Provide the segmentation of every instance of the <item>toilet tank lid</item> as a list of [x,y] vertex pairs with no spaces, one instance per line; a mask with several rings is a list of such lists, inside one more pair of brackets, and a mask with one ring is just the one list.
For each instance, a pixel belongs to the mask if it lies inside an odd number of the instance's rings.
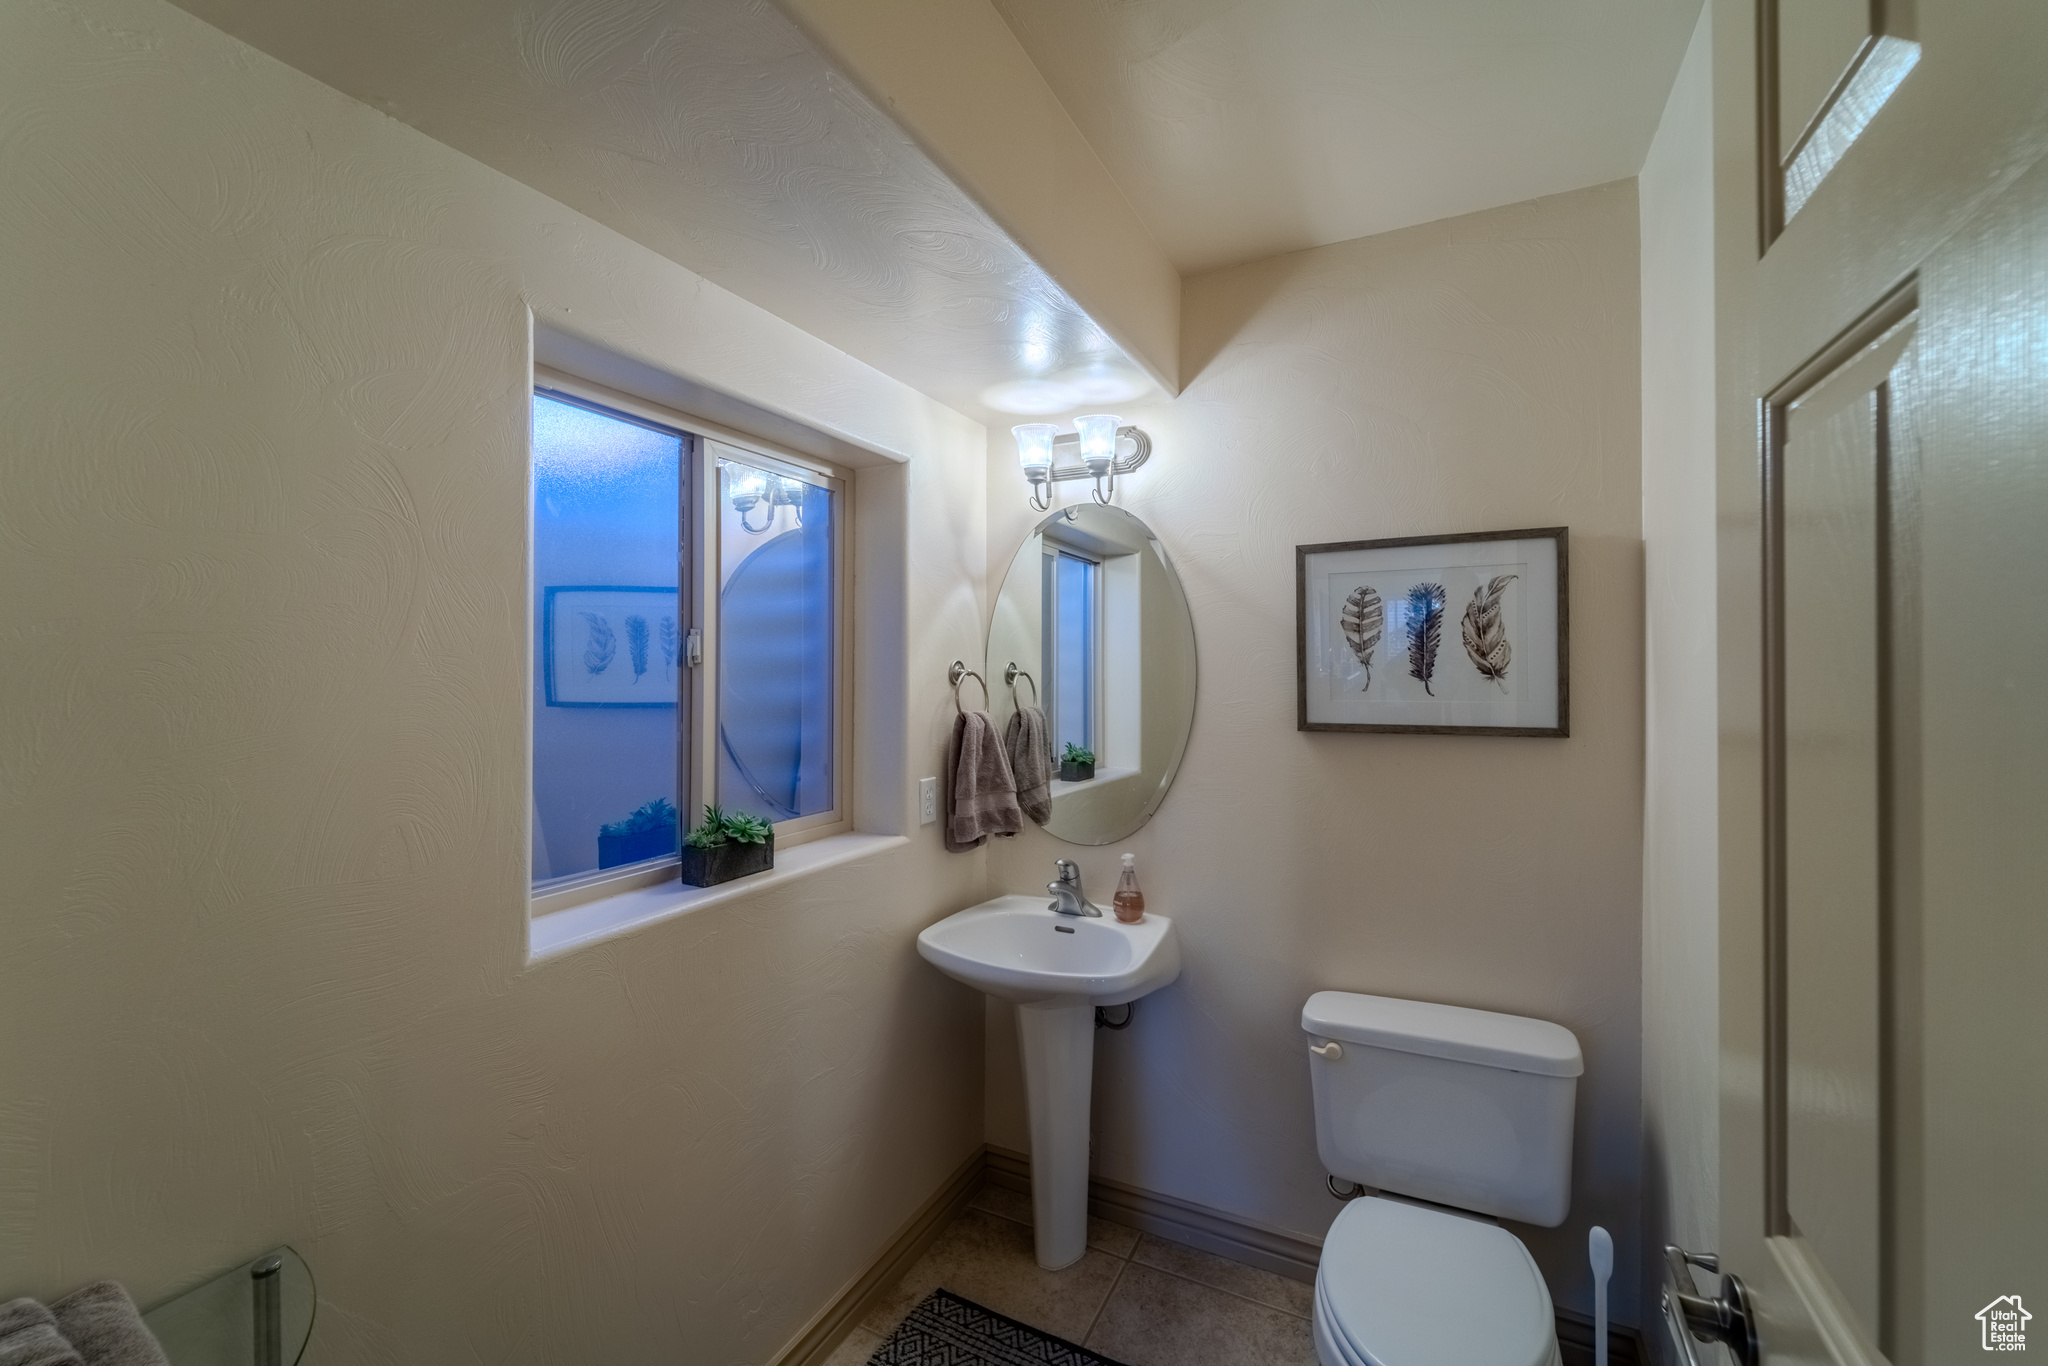
[[1449,1005],[1335,991],[1321,991],[1311,997],[1302,1011],[1302,1030],[1317,1037],[1549,1076],[1576,1077],[1583,1073],[1582,1055],[1574,1034],[1552,1022]]

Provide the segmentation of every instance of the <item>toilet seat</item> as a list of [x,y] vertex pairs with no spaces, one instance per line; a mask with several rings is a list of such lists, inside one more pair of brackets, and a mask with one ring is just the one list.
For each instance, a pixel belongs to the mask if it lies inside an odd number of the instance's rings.
[[1559,1360],[1553,1308],[1543,1279],[1523,1243],[1498,1225],[1370,1196],[1349,1202],[1330,1229],[1318,1269],[1314,1310],[1316,1344],[1324,1366],[1555,1366]]

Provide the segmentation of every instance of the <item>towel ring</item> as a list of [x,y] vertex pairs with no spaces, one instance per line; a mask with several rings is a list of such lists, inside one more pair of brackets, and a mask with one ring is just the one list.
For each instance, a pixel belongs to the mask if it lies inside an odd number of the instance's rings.
[[1035,681],[1030,673],[1020,668],[1013,660],[1007,665],[1004,675],[1005,680],[1014,690],[1018,678],[1022,677],[1026,681],[1031,683],[1033,688],[1033,706],[1038,704],[1038,691]]
[[979,673],[966,667],[963,661],[957,660],[950,667],[948,677],[955,690],[956,709],[964,712],[966,708],[960,703],[959,690],[964,679],[972,678],[983,686],[985,705],[993,703],[985,680]]

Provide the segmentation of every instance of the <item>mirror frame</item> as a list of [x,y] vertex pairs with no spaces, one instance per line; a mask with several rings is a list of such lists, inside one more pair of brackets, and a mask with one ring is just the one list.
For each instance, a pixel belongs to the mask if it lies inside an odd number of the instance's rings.
[[[1059,520],[1074,521],[1076,513],[1095,507],[1121,515],[1137,525],[1156,554],[1168,583],[1186,618],[1190,647],[1189,709],[1186,722],[1156,784],[1147,795],[1142,809],[1127,824],[1096,839],[1079,839],[1057,832],[1050,821],[1045,827],[1026,822],[1056,840],[1079,847],[1102,847],[1127,839],[1145,826],[1157,812],[1177,778],[1193,734],[1200,703],[1199,639],[1189,598],[1175,564],[1158,532],[1142,518],[1125,508],[1111,504],[1076,504],[1056,508],[1032,525],[1023,541],[1009,554],[1006,571],[992,598],[983,651],[984,676],[994,685],[1009,661],[997,661],[993,655],[994,638],[1002,600],[1023,547]],[[1034,689],[1041,686],[1034,672]]]

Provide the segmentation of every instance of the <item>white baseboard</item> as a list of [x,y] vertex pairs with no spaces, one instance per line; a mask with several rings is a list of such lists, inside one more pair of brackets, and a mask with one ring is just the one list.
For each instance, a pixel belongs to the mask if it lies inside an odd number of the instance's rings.
[[[1281,1231],[1206,1206],[1100,1178],[1090,1178],[1090,1210],[1098,1217],[1304,1282],[1314,1283],[1322,1246],[1319,1240]],[[1561,1307],[1555,1312],[1560,1348],[1566,1366],[1593,1363],[1593,1323],[1583,1315]],[[993,1146],[988,1149],[986,1181],[1026,1194],[1030,1193],[1029,1155]],[[1639,1366],[1648,1359],[1636,1329],[1613,1323],[1609,1333],[1611,1366]]]
[[910,1217],[868,1268],[853,1278],[771,1362],[771,1366],[811,1366],[825,1360],[874,1305],[890,1291],[984,1183],[987,1153],[979,1149]]
[[[1090,1212],[1107,1220],[1303,1282],[1313,1283],[1321,1251],[1321,1241],[1278,1230],[1209,1207],[1098,1177],[1090,1177]],[[1029,1194],[1029,1156],[991,1145],[987,1154],[989,1183]]]
[[[852,1279],[772,1361],[771,1366],[815,1366],[826,1359],[857,1323],[895,1284],[985,1183],[1030,1194],[1029,1156],[991,1145],[974,1153],[907,1221],[868,1268]],[[1089,1184],[1090,1211],[1097,1217],[1300,1281],[1314,1283],[1321,1252],[1321,1241],[1282,1231],[1193,1202],[1096,1177]],[[1556,1313],[1560,1348],[1567,1366],[1592,1362],[1592,1323],[1583,1316],[1561,1308]],[[1634,1366],[1648,1359],[1634,1329],[1616,1324],[1609,1333],[1612,1366]]]

